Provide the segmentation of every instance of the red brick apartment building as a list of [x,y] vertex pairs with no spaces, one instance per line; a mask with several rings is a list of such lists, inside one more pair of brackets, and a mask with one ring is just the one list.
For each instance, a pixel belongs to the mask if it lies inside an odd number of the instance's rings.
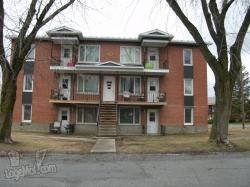
[[[38,130],[49,131],[50,124],[60,123],[62,129],[69,124],[74,125],[74,133],[81,134],[94,134],[102,136],[122,135],[174,133],[183,132],[199,132],[207,130],[207,71],[205,61],[196,43],[184,41],[174,41],[172,35],[159,30],[154,30],[140,34],[137,38],[107,38],[85,37],[79,31],[66,27],[62,27],[48,31],[46,37],[38,37],[34,43],[18,79],[17,98],[13,115],[14,128],[19,128],[27,130]],[[13,43],[15,38],[11,38]]]

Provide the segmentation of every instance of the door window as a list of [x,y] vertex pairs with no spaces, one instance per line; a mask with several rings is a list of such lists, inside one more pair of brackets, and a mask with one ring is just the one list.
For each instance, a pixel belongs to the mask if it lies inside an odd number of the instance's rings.
[[62,79],[62,88],[64,89],[68,89],[69,80],[67,79]]
[[153,80],[151,80],[150,83],[150,91],[156,91],[156,82]]
[[68,120],[68,111],[66,110],[62,110],[61,113],[61,120]]
[[150,112],[149,115],[149,121],[151,122],[155,122],[156,121],[155,118],[155,112]]
[[66,58],[70,58],[70,49],[68,48],[64,48],[63,51],[63,57]]

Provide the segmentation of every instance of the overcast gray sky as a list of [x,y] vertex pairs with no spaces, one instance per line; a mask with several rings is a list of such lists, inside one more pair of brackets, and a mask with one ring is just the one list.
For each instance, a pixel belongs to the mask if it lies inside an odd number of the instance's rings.
[[[47,30],[60,26],[65,25],[73,28],[82,31],[83,35],[88,36],[129,37],[136,38],[140,33],[157,28],[174,35],[174,40],[193,40],[191,36],[186,29],[175,15],[170,9],[165,1],[157,0],[102,0],[104,1],[96,0],[85,0],[86,7],[74,6],[65,11],[63,15],[51,22],[39,32],[39,35],[43,35]],[[203,19],[201,10],[191,4],[181,1],[185,12],[191,19],[201,32],[206,41],[212,41],[207,31],[205,23]],[[28,5],[28,1],[16,0],[10,0],[5,2],[5,7],[8,11],[7,22],[6,24],[12,26],[17,23],[18,18],[24,14],[24,7]],[[242,18],[242,7],[238,6],[237,8],[230,11],[230,16],[226,23],[228,29],[233,33],[237,31],[239,27],[238,19]],[[250,60],[250,46],[245,44],[242,55],[243,62],[246,66],[248,71],[250,71],[250,63],[247,62]],[[213,91],[214,79],[212,71],[208,67],[208,95],[210,96],[214,95]],[[231,33],[229,40],[235,36]],[[248,33],[247,40],[250,41],[250,37]],[[214,45],[212,45],[210,49],[214,50]],[[13,6],[14,1],[15,3],[14,9]]]

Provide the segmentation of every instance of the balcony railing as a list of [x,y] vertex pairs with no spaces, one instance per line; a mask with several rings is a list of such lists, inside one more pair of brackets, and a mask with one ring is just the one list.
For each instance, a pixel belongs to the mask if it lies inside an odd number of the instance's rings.
[[70,67],[74,67],[75,65],[75,61],[70,59],[71,60],[64,61],[60,59],[52,59],[50,65],[53,66],[59,66]]
[[99,93],[88,92],[80,93],[71,93],[67,91],[60,89],[55,89],[51,90],[51,95],[50,99],[64,102],[62,101],[67,101],[84,102],[97,102],[97,104],[100,100],[100,96]]
[[147,69],[168,69],[168,64],[167,60],[163,59],[159,59],[158,61],[151,61],[145,60],[143,64],[144,64],[144,68]]
[[119,93],[118,98],[118,102],[134,102],[149,103],[153,103],[166,102],[166,94],[165,92],[151,93],[143,94],[145,93],[137,94],[132,94],[128,92],[122,92],[124,93]]

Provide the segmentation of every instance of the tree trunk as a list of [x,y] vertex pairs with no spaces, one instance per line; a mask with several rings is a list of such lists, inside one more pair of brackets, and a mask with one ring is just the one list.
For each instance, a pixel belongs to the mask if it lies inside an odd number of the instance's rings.
[[210,136],[210,140],[213,141],[217,142],[218,144],[223,143],[223,144],[227,144],[229,143],[228,138],[228,124],[230,117],[231,110],[232,94],[232,86],[231,82],[229,78],[225,78],[222,80],[216,80],[215,88],[216,102],[214,117],[212,128]]
[[240,74],[240,90],[239,88],[240,94],[240,103],[241,115],[242,127],[244,130],[245,126],[245,101],[244,92],[243,88],[244,90],[243,77],[243,70],[241,67]]
[[10,72],[6,70],[6,71],[3,72],[3,82],[1,96],[0,115],[0,142],[9,143],[13,143],[11,136],[12,118],[12,111],[13,111],[16,98],[16,82]]

